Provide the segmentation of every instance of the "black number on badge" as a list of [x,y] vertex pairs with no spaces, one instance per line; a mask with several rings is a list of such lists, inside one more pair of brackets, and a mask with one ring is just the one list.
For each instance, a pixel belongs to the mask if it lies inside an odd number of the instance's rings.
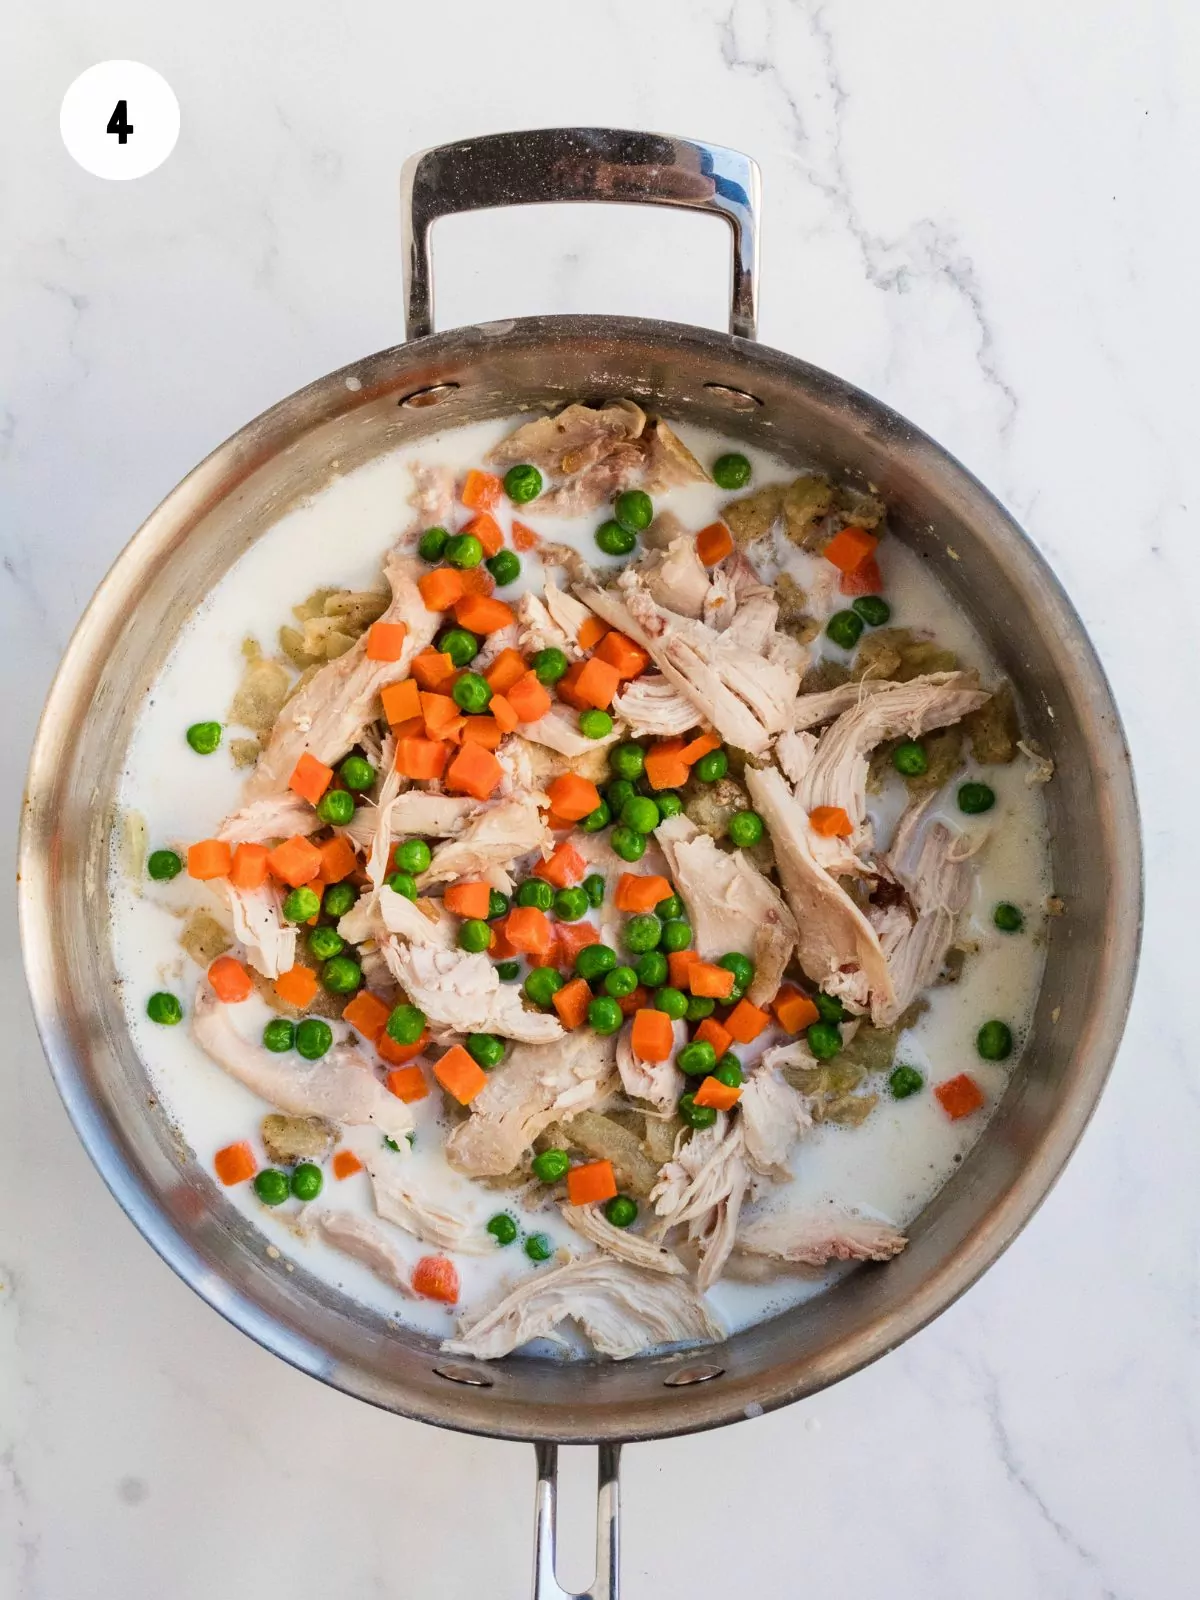
[[133,125],[128,122],[127,100],[121,99],[117,103],[108,122],[106,131],[117,136],[120,145],[124,146],[134,130]]

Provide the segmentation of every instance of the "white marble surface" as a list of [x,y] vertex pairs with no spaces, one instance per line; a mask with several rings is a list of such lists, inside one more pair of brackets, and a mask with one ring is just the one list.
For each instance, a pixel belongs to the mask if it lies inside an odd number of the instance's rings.
[[[200,456],[259,409],[320,373],[400,337],[396,169],[411,149],[492,128],[592,121],[698,134],[750,150],[763,165],[767,211],[762,338],[849,376],[929,428],[1006,500],[1055,564],[1098,642],[1128,721],[1145,813],[1150,913],[1142,977],[1125,1049],[1096,1119],[1066,1175],[1018,1244],[964,1300],[897,1354],[806,1405],[721,1433],[627,1452],[626,1594],[1092,1600],[1181,1600],[1200,1591],[1199,1086],[1188,1011],[1196,993],[1191,815],[1200,769],[1172,738],[1195,721],[1199,568],[1192,503],[1197,414],[1196,183],[1200,22],[1190,0],[737,0],[601,0],[592,6],[254,4],[41,0],[7,17],[0,173],[0,632],[7,656],[2,777],[12,817],[40,699],[93,586],[145,513]],[[522,1595],[528,1580],[532,1452],[404,1424],[301,1378],[220,1321],[152,1255],[104,1192],[58,1106],[28,1014],[11,916],[2,930],[6,1065],[0,1077],[0,1595],[6,1600],[294,1595]],[[444,323],[536,309],[606,309],[721,320],[725,237],[696,219],[576,212],[472,219],[445,227],[437,266]],[[139,183],[106,184],[73,167],[57,137],[58,100],[79,70],[114,55],[141,59],[166,74],[182,103],[182,137],[169,163]]]

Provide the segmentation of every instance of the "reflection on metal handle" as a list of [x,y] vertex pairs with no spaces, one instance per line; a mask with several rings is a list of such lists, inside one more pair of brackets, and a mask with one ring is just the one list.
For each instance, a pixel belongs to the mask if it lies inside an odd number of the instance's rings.
[[643,132],[579,128],[501,133],[432,148],[408,159],[402,171],[402,216],[407,338],[414,340],[433,332],[430,230],[439,217],[485,208],[549,202],[611,202],[682,207],[721,215],[729,223],[734,240],[729,332],[751,340],[756,334],[757,302],[756,280],[761,180],[757,164],[744,154],[723,147]]
[[557,1445],[539,1443],[536,1447],[538,1476],[536,1498],[535,1561],[533,1600],[618,1600],[619,1582],[619,1445],[599,1445],[595,1575],[589,1589],[579,1594],[563,1589],[556,1576]]

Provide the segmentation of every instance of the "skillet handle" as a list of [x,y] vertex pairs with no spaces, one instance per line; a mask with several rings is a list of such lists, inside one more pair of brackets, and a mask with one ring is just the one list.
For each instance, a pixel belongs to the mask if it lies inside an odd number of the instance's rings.
[[418,153],[403,165],[401,180],[402,228],[407,339],[415,340],[434,331],[430,231],[437,218],[480,209],[549,202],[610,202],[681,207],[720,215],[730,224],[733,238],[730,333],[750,340],[756,337],[760,183],[759,167],[750,157],[725,147],[644,132],[606,129],[574,128],[506,132],[444,145]]
[[589,1589],[579,1594],[561,1588],[556,1573],[557,1444],[535,1444],[538,1477],[536,1495],[535,1557],[533,1600],[619,1600],[619,1487],[618,1483],[620,1444],[599,1445],[596,1540],[596,1572]]

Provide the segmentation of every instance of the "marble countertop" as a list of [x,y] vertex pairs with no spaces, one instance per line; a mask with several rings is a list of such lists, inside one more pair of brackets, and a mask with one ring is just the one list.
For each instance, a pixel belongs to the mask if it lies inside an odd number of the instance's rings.
[[[1177,731],[1195,725],[1197,544],[1189,513],[1197,418],[1195,154],[1200,25],[1188,0],[827,0],[602,0],[596,7],[316,5],[307,0],[187,8],[47,0],[10,17],[0,241],[0,630],[9,664],[2,703],[5,795],[13,818],[36,713],[72,626],[114,555],[155,503],[212,446],[273,400],[402,334],[396,172],[412,149],[496,128],[592,121],[698,135],[751,151],[763,166],[766,214],[761,336],[882,396],[942,441],[1008,503],[1062,576],[1103,656],[1128,725],[1144,808],[1149,900],[1142,978],[1117,1071],[1076,1158],[1022,1238],[971,1293],[893,1356],[806,1404],[717,1434],[629,1449],[624,1472],[627,1595],[722,1594],[1181,1600],[1200,1584],[1199,1083],[1187,1007],[1196,990],[1189,804],[1200,770]],[[4,1600],[201,1600],[277,1594],[454,1596],[527,1592],[533,1452],[407,1424],[297,1375],[216,1317],[148,1250],[101,1186],[59,1106],[32,1029],[11,914],[2,926],[7,1068],[0,1077],[0,1597]],[[534,310],[617,310],[723,323],[727,237],[705,219],[578,208],[448,222],[436,249],[441,325]],[[74,166],[57,136],[58,104],[69,82],[92,62],[124,55],[153,65],[182,104],[182,136],[167,164],[137,183],[104,183]],[[566,1531],[583,1545],[586,1465],[572,1462]]]

